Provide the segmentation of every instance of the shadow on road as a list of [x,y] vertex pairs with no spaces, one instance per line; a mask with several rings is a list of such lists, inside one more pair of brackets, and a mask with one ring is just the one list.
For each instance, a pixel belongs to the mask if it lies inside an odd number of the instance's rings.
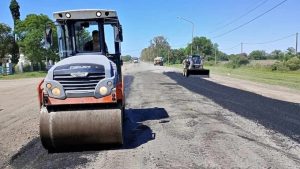
[[229,87],[212,82],[199,77],[200,76],[191,76],[187,78],[183,77],[180,73],[172,72],[166,72],[164,74],[174,80],[180,85],[188,89],[193,92],[197,93],[206,97],[212,100],[221,106],[237,114],[259,123],[267,128],[283,134],[300,143],[300,104],[292,103],[273,99],[269,98],[253,93]]
[[134,76],[128,75],[124,75],[124,80],[123,78],[124,82],[123,81],[124,84],[125,96],[128,97],[130,92],[131,87],[131,83],[132,84],[134,80]]
[[94,147],[96,146],[69,148],[50,153],[43,148],[39,137],[33,139],[26,145],[21,148],[21,150],[12,157],[9,162],[9,165],[14,168],[76,168],[76,166],[82,166],[97,157],[97,153],[100,151],[112,150],[129,149],[135,148],[152,140],[155,139],[155,133],[152,132],[151,128],[141,123],[148,120],[157,120],[167,118],[169,117],[167,112],[162,108],[147,108],[145,109],[129,109],[125,111],[124,132],[124,142],[123,146],[116,146],[110,145],[100,146]]
[[[83,165],[87,163],[93,159],[94,158],[96,158],[96,153],[91,151],[82,152],[58,153],[50,153],[49,155],[48,151],[43,148],[39,137],[32,139],[28,144],[27,144],[20,149],[9,161],[9,168],[64,168],[76,168],[76,166]],[[92,157],[87,157],[88,155]]]
[[125,133],[124,140],[124,144],[123,148],[128,149],[135,148],[151,140],[155,139],[155,133],[152,132],[151,128],[146,125],[142,124],[142,122],[149,120],[158,120],[168,118],[169,116],[165,109],[163,108],[148,108],[144,109],[130,109],[126,110],[125,117],[125,124],[124,135]]

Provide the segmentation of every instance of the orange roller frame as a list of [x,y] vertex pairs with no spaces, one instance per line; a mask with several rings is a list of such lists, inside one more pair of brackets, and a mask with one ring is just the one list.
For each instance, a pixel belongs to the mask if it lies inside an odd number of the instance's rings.
[[[116,102],[121,100],[124,104],[124,91],[123,78],[122,81],[117,84],[116,89],[116,100],[113,100],[112,96],[110,95],[100,98],[91,97],[73,98],[67,98],[62,100],[49,97],[48,98],[47,105],[66,105],[85,104],[90,104],[109,103],[116,103]],[[38,85],[37,89],[40,108],[42,106],[43,96],[43,90],[42,86],[44,81],[43,79]]]
[[116,101],[113,101],[112,97],[113,96],[109,95],[101,98],[90,97],[74,98],[67,98],[63,100],[52,98],[49,97],[48,100],[47,104],[50,105],[67,105],[84,104],[91,104],[108,103],[116,103]]

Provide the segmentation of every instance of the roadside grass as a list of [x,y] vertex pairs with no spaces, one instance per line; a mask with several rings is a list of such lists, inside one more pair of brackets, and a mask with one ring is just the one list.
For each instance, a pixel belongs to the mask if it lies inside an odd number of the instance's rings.
[[182,64],[170,64],[164,63],[164,66],[171,67],[180,68],[181,69],[182,68]]
[[[215,74],[222,75],[235,78],[247,80],[274,85],[277,85],[286,87],[294,89],[300,90],[300,71],[289,71],[287,72],[273,71],[267,68],[263,67],[254,67],[246,66],[234,69],[225,67],[224,65],[219,65],[217,66],[205,66],[206,69],[210,69],[210,73]],[[177,68],[182,68],[182,64],[177,64],[173,65],[169,65]]]
[[45,77],[47,73],[42,71],[38,71],[36,72],[31,72],[19,73],[11,75],[5,75],[7,76],[1,75],[0,76],[0,80],[9,80],[16,79],[31,78]]

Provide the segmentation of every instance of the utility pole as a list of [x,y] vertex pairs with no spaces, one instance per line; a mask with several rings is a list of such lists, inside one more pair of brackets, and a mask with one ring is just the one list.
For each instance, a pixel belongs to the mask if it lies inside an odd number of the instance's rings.
[[192,27],[192,38],[191,51],[191,55],[193,55],[193,45],[194,31],[194,24],[195,23],[191,22],[193,26]]
[[168,49],[168,65],[170,65],[169,58],[170,49],[169,51]]
[[243,42],[241,42],[241,55],[242,57],[243,49]]
[[217,48],[215,48],[215,66],[217,63],[217,57],[216,52],[217,54]]
[[192,39],[191,43],[192,41],[191,46],[191,55],[193,55],[193,46],[194,32],[194,23],[191,21],[185,18],[181,17],[176,17],[179,19],[181,19],[192,24]]
[[296,57],[298,54],[298,31],[296,34],[296,49],[295,47],[296,51]]

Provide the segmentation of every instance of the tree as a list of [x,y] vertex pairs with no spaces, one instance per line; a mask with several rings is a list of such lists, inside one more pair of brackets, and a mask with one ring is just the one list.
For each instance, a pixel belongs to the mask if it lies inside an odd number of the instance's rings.
[[9,48],[10,51],[9,52],[11,56],[11,62],[15,64],[17,64],[19,60],[19,47],[13,36],[12,37],[11,48]]
[[[199,54],[205,56],[212,55],[214,51],[214,47],[213,44],[210,39],[209,39],[205,37],[194,37],[193,42],[193,54]],[[189,55],[190,55],[191,48],[191,44],[188,44],[187,48],[186,49],[186,54]]]
[[126,55],[121,57],[124,62],[126,62],[130,61],[132,57],[130,55]]
[[271,52],[271,57],[274,59],[279,60],[283,60],[284,58],[284,53],[280,50],[275,50]]
[[10,6],[9,7],[13,18],[14,24],[15,26],[17,22],[18,21],[20,20],[20,10],[19,12],[20,7],[17,1],[15,0],[11,0]]
[[166,57],[170,49],[170,46],[166,38],[162,36],[158,36],[153,38],[152,42],[151,42],[154,48],[156,53],[155,53],[157,57]]
[[287,50],[287,54],[290,55],[295,55],[296,53],[296,52],[295,48],[291,47],[290,46]]
[[220,51],[217,51],[217,56],[219,61],[228,61],[229,60],[229,56],[225,53]]
[[[11,0],[10,6],[9,6],[14,23],[15,28],[17,26],[15,25],[19,22],[20,18],[20,7],[17,1],[15,0]],[[12,63],[18,63],[19,55],[19,47],[15,39],[16,39],[14,34],[14,38],[11,50],[10,52],[12,56],[11,61],[12,59]]]
[[296,57],[296,53],[295,48],[291,47],[289,47],[286,51],[284,57],[284,59],[282,60],[286,61],[294,57],[295,55]]
[[0,24],[0,62],[3,62],[3,59],[9,54],[10,54],[12,48],[13,40],[14,39],[12,33],[11,34],[11,29],[8,25],[1,23]]
[[249,54],[249,57],[254,60],[263,60],[267,59],[267,53],[263,50],[255,50],[253,51]]
[[168,55],[170,54],[170,50],[171,50],[170,46],[166,38],[162,36],[156,36],[150,41],[150,45],[146,48],[142,50],[141,55],[141,59],[147,61],[153,61],[155,57],[163,57],[164,60],[166,60]]
[[185,49],[183,48],[179,48],[181,49],[173,49],[171,50],[170,59],[170,63],[173,64],[178,64],[182,63],[182,62],[186,57],[185,53]]
[[53,39],[57,38],[55,26],[52,21],[48,18],[48,16],[42,14],[38,15],[34,14],[31,14],[26,16],[25,20],[18,22],[16,26],[15,31],[20,39],[19,44],[26,57],[33,63],[40,63],[44,60],[46,60],[46,56],[50,59],[54,60],[58,60],[57,51],[58,51],[57,46],[57,41],[55,41],[54,39],[52,48],[49,50],[43,48],[43,44],[41,42],[43,41],[45,29],[45,25],[50,23],[53,29],[53,35],[54,35]]

